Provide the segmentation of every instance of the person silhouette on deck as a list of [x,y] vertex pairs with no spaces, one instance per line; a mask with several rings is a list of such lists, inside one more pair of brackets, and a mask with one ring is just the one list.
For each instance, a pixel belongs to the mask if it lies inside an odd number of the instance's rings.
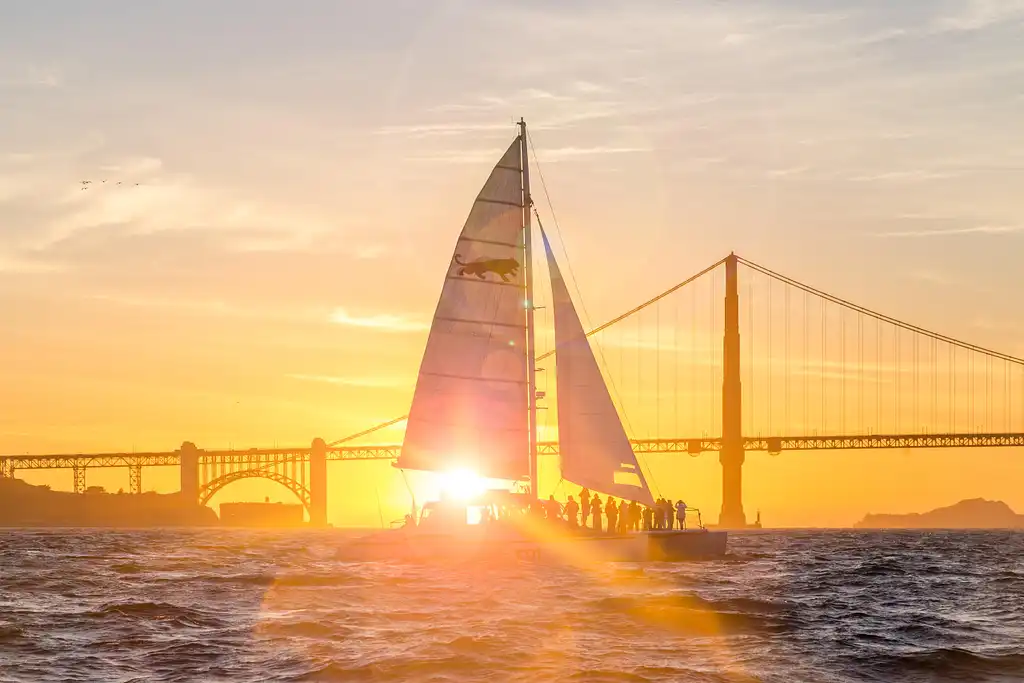
[[610,495],[605,506],[605,513],[608,519],[608,533],[613,534],[617,532],[618,513],[618,509],[614,500]]
[[553,495],[550,495],[546,505],[547,519],[552,521],[561,519],[561,514],[562,512],[560,504],[556,501]]
[[591,503],[590,494],[587,488],[582,488],[580,495],[581,517],[581,526],[586,527],[591,508]]
[[591,500],[591,513],[593,517],[593,529],[599,532],[602,530],[601,517],[602,511],[600,497],[595,493]]
[[628,529],[634,531],[640,531],[641,514],[640,507],[636,501],[631,501],[628,506],[629,512],[629,517],[628,515],[629,522]]
[[643,528],[645,531],[649,531],[653,529],[653,524],[654,512],[652,508],[648,506],[644,506],[642,510]]
[[663,503],[666,519],[666,529],[670,530],[674,529],[675,521],[675,512],[670,500],[665,499]]
[[568,496],[565,508],[565,512],[570,526],[576,528],[578,524],[577,516],[579,511],[579,506],[573,498],[572,496]]
[[664,519],[664,509],[662,503],[662,499],[658,498],[655,502],[653,507],[654,529],[659,530],[663,529]]
[[684,501],[678,499],[675,508],[680,530],[685,530],[686,526],[686,514],[687,506]]
[[628,504],[625,500],[621,500],[619,506],[619,532],[625,534],[631,529],[631,516]]

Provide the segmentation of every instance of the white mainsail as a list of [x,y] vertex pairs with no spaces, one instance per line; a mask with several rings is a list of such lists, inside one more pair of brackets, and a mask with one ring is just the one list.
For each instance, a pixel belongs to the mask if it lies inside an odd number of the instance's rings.
[[517,138],[493,169],[471,209],[456,246],[433,319],[419,373],[401,453],[396,467],[439,472],[468,469],[483,477],[514,480],[530,475],[530,466],[525,245],[523,225],[523,167],[521,139]]
[[652,505],[653,498],[622,424],[559,269],[546,235],[541,229],[551,281],[555,328],[555,352],[559,447],[562,478],[601,493]]

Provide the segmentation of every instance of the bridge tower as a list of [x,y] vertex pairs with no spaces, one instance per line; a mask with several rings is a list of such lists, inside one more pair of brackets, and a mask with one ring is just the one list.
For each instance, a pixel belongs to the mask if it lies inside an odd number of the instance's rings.
[[183,505],[194,505],[199,503],[199,451],[193,442],[184,442],[180,449],[180,491]]
[[742,468],[745,458],[741,421],[740,330],[739,325],[738,258],[731,252],[725,261],[726,284],[724,330],[722,413],[722,449],[720,453],[720,463],[722,467],[722,508],[718,524],[727,528],[744,528],[746,524],[742,503]]
[[309,461],[310,475],[310,525],[316,527],[327,527],[327,475],[326,466],[327,446],[323,439],[317,438],[312,441]]

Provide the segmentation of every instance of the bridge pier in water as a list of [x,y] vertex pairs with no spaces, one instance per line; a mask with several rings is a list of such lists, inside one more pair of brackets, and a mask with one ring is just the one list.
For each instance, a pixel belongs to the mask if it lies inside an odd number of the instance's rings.
[[726,284],[723,353],[722,430],[722,447],[719,458],[722,469],[722,505],[719,521],[720,526],[728,528],[745,528],[746,522],[742,502],[742,467],[745,459],[744,440],[742,433],[742,401],[740,367],[740,344],[738,274],[738,259],[735,254],[730,254],[725,261]]
[[320,438],[315,438],[311,446],[309,465],[310,471],[310,525],[316,527],[327,527],[327,474],[326,470],[327,448],[325,441]]
[[179,452],[180,456],[180,491],[183,503],[194,504],[199,501],[199,451],[193,442],[184,442]]

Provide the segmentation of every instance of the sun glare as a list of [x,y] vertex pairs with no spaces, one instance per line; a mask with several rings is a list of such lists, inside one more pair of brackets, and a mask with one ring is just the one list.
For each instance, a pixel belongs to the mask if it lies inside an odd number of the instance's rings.
[[470,470],[461,469],[446,473],[441,476],[441,491],[446,495],[461,500],[468,500],[483,493],[487,487],[486,480]]

